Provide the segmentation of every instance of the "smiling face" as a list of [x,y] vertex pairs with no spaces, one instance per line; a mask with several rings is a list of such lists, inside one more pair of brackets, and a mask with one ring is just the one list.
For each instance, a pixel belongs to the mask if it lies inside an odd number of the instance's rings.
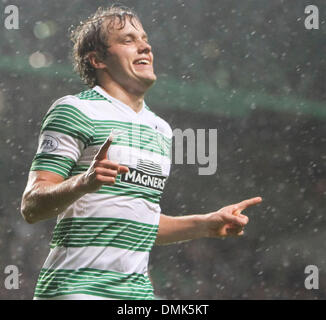
[[138,94],[143,93],[155,82],[156,78],[153,68],[153,54],[149,45],[147,36],[140,22],[136,19],[131,20],[127,19],[123,28],[121,28],[117,19],[111,23],[113,24],[104,24],[103,29],[108,32],[108,45],[107,56],[102,62],[100,69],[105,72],[109,80],[114,82],[125,90],[129,92]]

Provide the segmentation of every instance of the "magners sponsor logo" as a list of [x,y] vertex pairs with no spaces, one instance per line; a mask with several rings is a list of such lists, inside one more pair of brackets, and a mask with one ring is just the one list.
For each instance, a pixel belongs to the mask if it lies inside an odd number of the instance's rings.
[[157,175],[151,175],[143,172],[139,170],[133,168],[129,168],[129,172],[121,175],[121,180],[122,182],[126,182],[137,185],[148,187],[157,190],[163,191],[167,177],[165,177]]

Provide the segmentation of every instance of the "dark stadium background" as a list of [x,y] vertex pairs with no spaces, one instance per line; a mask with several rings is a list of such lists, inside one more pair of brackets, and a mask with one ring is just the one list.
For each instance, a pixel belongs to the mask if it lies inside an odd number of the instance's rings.
[[[245,1],[230,0],[178,1],[139,0],[119,2],[137,10],[150,37],[155,57],[155,68],[159,79],[145,100],[153,110],[169,122],[173,128],[218,129],[218,173],[210,176],[198,176],[198,165],[174,165],[161,202],[162,212],[173,215],[209,212],[252,196],[263,196],[263,203],[247,212],[251,220],[242,239],[206,239],[153,248],[150,261],[150,271],[156,294],[159,298],[178,299],[326,299],[326,244],[325,240],[326,168],[326,60],[326,7],[324,1],[259,0]],[[0,6],[0,180],[0,299],[32,299],[38,273],[48,253],[51,234],[55,219],[28,226],[19,213],[21,196],[25,186],[30,165],[36,149],[41,120],[53,101],[62,96],[81,92],[85,87],[73,73],[69,57],[70,45],[68,29],[95,11],[98,6],[106,6],[112,3],[107,1],[13,1],[2,0]],[[304,26],[304,7],[310,4],[318,5],[320,14],[320,30],[306,30]],[[3,24],[5,18],[4,7],[11,4],[19,7],[19,30],[6,30]],[[16,265],[20,272],[20,289],[6,290],[4,284],[6,265]],[[306,290],[304,284],[306,265],[316,265],[319,269],[319,290]]]

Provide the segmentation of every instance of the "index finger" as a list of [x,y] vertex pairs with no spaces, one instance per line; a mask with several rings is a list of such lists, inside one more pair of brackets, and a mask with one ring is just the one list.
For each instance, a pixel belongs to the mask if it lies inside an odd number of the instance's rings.
[[237,207],[237,209],[244,210],[249,207],[257,204],[261,202],[262,202],[262,198],[260,197],[256,197],[254,198],[253,198],[242,201],[236,205]]
[[107,159],[107,153],[110,146],[113,140],[113,135],[112,137],[111,133],[104,143],[100,148],[96,155],[95,155],[94,159],[97,160],[102,160]]

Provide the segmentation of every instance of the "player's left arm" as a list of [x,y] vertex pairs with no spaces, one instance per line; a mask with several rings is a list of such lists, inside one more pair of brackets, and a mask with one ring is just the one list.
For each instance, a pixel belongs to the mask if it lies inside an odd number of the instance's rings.
[[158,232],[155,244],[160,245],[168,244],[176,242],[202,238],[214,238],[232,236],[240,236],[244,234],[243,230],[249,221],[248,217],[240,212],[249,207],[257,204],[262,201],[262,197],[256,197],[254,198],[248,199],[236,204],[234,204],[224,207],[217,211],[205,214],[199,214],[176,217],[168,216],[161,213]]

